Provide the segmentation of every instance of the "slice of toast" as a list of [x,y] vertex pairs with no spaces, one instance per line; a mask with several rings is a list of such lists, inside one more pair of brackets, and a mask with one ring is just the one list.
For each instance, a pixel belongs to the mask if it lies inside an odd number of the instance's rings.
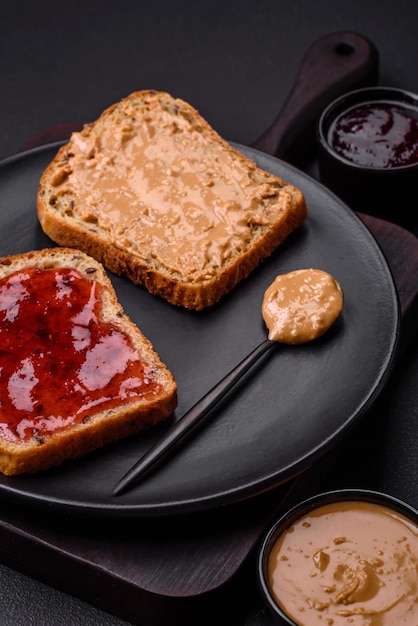
[[224,140],[191,105],[164,92],[147,90],[134,93],[104,111],[98,119],[72,135],[68,143],[61,148],[41,177],[37,202],[39,219],[44,232],[58,244],[83,250],[101,262],[114,273],[127,276],[136,284],[145,286],[151,293],[160,295],[173,304],[197,310],[213,305],[275,250],[308,216],[303,193],[294,186],[263,170]]
[[82,252],[67,248],[52,248],[0,258],[0,351],[2,356],[0,374],[0,471],[7,475],[38,471],[79,456],[118,439],[133,434],[170,416],[176,407],[177,391],[173,375],[161,361],[150,342],[124,312],[103,266]]

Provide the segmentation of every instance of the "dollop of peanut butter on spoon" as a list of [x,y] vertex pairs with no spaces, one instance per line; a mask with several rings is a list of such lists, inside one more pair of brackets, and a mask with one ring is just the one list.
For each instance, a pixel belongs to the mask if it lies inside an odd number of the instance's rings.
[[276,277],[272,284],[265,291],[262,307],[262,315],[269,332],[268,338],[280,343],[291,344],[299,344],[311,341],[319,337],[330,328],[339,316],[343,307],[343,293],[341,287],[334,277],[324,271],[310,268],[297,270]]

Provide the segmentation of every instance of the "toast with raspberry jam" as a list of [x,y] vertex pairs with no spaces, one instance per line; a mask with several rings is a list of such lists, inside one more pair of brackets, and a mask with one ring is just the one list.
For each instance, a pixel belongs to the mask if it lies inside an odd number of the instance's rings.
[[177,402],[177,388],[173,375],[161,361],[151,343],[123,311],[110,280],[101,264],[81,251],[68,248],[52,248],[0,258],[0,350],[1,354],[0,381],[0,471],[7,475],[39,471],[84,454],[111,442],[138,432],[167,418],[173,413]]

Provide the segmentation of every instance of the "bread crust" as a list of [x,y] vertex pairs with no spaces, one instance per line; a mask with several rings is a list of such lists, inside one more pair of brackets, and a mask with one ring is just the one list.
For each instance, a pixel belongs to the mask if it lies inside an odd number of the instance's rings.
[[[302,192],[292,185],[261,169],[253,162],[226,142],[191,105],[164,92],[144,90],[132,94],[105,110],[95,122],[86,125],[80,133],[74,133],[67,144],[61,147],[53,160],[43,173],[38,188],[37,207],[39,220],[43,230],[54,242],[82,250],[101,262],[114,273],[126,276],[135,284],[144,286],[150,293],[161,296],[173,304],[190,309],[200,310],[213,305],[245,278],[285,240],[307,218],[307,210]],[[195,280],[182,276],[181,271],[168,267],[161,258],[144,258],[141,253],[112,240],[100,222],[82,220],[71,208],[78,203],[77,194],[60,196],[57,191],[63,181],[71,181],[75,144],[79,140],[95,140],[114,126],[129,122],[133,116],[153,115],[158,107],[174,119],[180,118],[188,124],[187,132],[197,133],[212,145],[216,145],[229,160],[231,167],[247,172],[254,190],[254,207],[250,215],[246,214],[250,236],[236,248],[230,256],[219,264],[209,277],[201,277]],[[263,224],[264,214],[269,216],[268,221]],[[262,214],[261,222],[256,220],[257,215]],[[85,160],[92,158],[90,153]]]
[[[152,344],[125,313],[122,308],[110,280],[101,264],[81,251],[62,247],[34,251],[0,258],[0,280],[17,271],[28,268],[50,269],[55,268],[74,268],[85,278],[96,281],[101,285],[102,321],[109,323],[128,337],[130,344],[139,355],[140,360],[149,367],[155,380],[159,384],[158,393],[153,396],[131,398],[128,402],[118,401],[118,405],[95,413],[89,413],[86,419],[79,423],[73,423],[61,430],[12,442],[0,434],[0,471],[7,475],[14,475],[26,472],[35,472],[60,464],[62,461],[78,457],[111,442],[136,433],[169,417],[177,406],[177,387],[173,375],[161,361]],[[0,413],[0,421],[7,424],[8,416]],[[5,381],[1,386],[5,394]]]

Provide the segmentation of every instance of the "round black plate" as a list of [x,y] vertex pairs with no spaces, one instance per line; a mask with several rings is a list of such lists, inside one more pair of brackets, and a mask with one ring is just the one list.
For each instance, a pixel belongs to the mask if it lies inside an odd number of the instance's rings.
[[[388,267],[375,240],[357,216],[324,187],[291,166],[253,149],[236,146],[262,167],[298,186],[305,194],[309,212],[308,221],[244,282],[215,306],[203,312],[190,312],[174,306],[121,278],[110,275],[122,305],[152,343],[177,380],[179,403],[174,419],[180,417],[222,377],[267,336],[260,312],[263,293],[277,274],[309,266],[331,272],[341,284],[346,298],[343,314],[331,330],[315,343],[294,347],[281,346],[261,360],[218,408],[210,423],[193,435],[184,448],[152,475],[123,496],[111,496],[113,486],[154,441],[165,432],[165,424],[42,473],[0,478],[0,494],[24,503],[89,514],[144,517],[193,512],[233,503],[274,487],[306,469],[334,446],[366,411],[384,385],[394,360],[399,328],[398,296]],[[39,226],[36,211],[36,192],[41,173],[56,153],[57,143],[4,160],[0,166],[0,256],[53,246]]]

